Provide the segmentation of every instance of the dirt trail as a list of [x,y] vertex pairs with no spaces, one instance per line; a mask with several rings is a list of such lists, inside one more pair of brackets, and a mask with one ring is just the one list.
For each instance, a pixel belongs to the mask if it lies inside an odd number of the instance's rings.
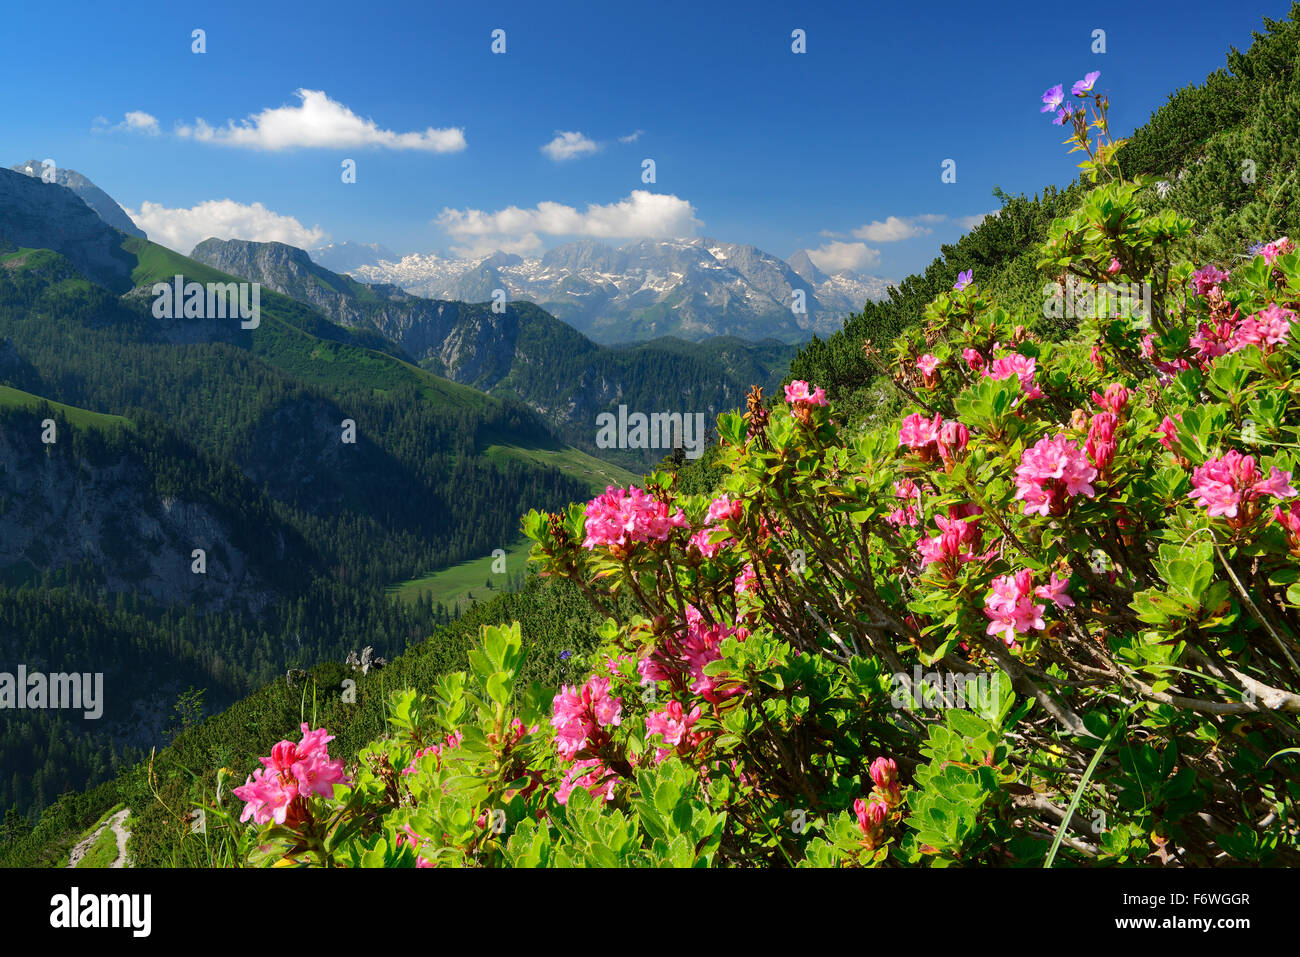
[[68,867],[75,868],[99,837],[106,827],[111,827],[115,836],[117,845],[117,858],[108,866],[112,868],[121,868],[125,866],[126,856],[126,845],[129,834],[122,826],[129,815],[129,808],[118,812],[91,834],[76,845],[70,853],[70,862]]

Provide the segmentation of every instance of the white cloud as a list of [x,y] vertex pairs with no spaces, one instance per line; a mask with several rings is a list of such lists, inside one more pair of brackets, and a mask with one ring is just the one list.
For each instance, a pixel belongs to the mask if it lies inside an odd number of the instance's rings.
[[[470,244],[461,248],[479,251],[498,249],[509,251],[532,251],[541,245],[537,235],[580,236],[598,238],[677,238],[691,236],[702,223],[695,218],[695,210],[689,202],[672,195],[635,190],[622,200],[605,205],[589,204],[585,211],[555,202],[543,202],[528,210],[513,206],[493,212],[471,209],[460,210],[445,208],[436,221],[453,239]],[[520,250],[520,243],[529,244],[526,250]],[[457,249],[458,256],[467,254]]]
[[884,221],[874,221],[852,231],[854,237],[874,242],[893,242],[925,235],[933,231],[927,226],[944,221],[946,217],[941,214],[922,214],[914,217],[904,217],[890,216]]
[[93,132],[111,132],[120,131],[141,133],[147,135],[157,135],[160,131],[158,119],[145,111],[127,111],[122,122],[112,125],[106,117],[99,116],[94,119],[92,127]]
[[864,243],[829,242],[816,249],[807,250],[808,256],[819,269],[827,273],[834,273],[844,270],[861,270],[874,267],[880,263],[880,251],[869,247]]
[[991,216],[997,216],[1001,210],[1000,209],[965,217],[960,217],[955,220],[960,227],[964,230],[969,231],[979,225],[987,218]]
[[556,130],[556,135],[552,140],[541,147],[541,151],[547,154],[552,160],[559,161],[571,159],[596,152],[599,148],[598,144],[580,132],[574,131],[563,132]]
[[618,138],[619,143],[631,143],[637,141],[646,131],[638,129],[632,133]]
[[186,254],[206,238],[237,239],[264,242],[276,241],[303,248],[313,248],[329,236],[318,227],[306,228],[295,217],[278,214],[258,202],[249,205],[225,199],[206,201],[190,208],[166,208],[160,204],[144,201],[139,211],[125,210],[135,223],[146,232],[151,240]]
[[177,135],[207,143],[272,151],[302,147],[319,148],[379,147],[396,150],[417,150],[441,153],[463,151],[467,145],[462,128],[428,129],[423,131],[399,132],[379,128],[373,120],[363,118],[341,103],[331,99],[322,91],[301,89],[296,92],[301,105],[266,109],[239,122],[230,119],[224,127],[213,127],[201,118],[192,125],[177,125]]

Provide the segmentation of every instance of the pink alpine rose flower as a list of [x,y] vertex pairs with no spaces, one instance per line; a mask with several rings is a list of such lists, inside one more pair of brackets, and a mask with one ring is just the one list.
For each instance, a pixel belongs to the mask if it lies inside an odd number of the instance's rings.
[[1130,394],[1127,388],[1119,383],[1113,383],[1106,387],[1105,394],[1099,394],[1094,390],[1091,395],[1094,402],[1104,410],[1117,416],[1123,413],[1130,399]]
[[828,402],[823,388],[819,387],[811,391],[808,382],[801,380],[795,380],[784,387],[785,397],[786,402],[793,406],[799,405],[806,406],[826,406]]
[[1062,580],[1053,571],[1050,575],[1048,585],[1035,587],[1034,594],[1038,597],[1052,602],[1061,608],[1075,607],[1075,603],[1068,593],[1068,577]]
[[987,635],[1001,635],[1007,646],[1015,646],[1019,635],[1046,628],[1042,616],[1046,606],[1033,602],[1035,595],[1032,582],[1032,571],[1023,568],[1012,575],[1000,576],[993,581],[991,594],[986,598],[985,614],[990,620],[986,630]]
[[589,502],[586,508],[584,548],[592,549],[599,545],[622,548],[638,542],[663,541],[667,539],[673,528],[687,527],[689,523],[680,508],[670,515],[669,506],[636,487],[625,490],[610,486],[604,494]]
[[1094,497],[1095,490],[1091,483],[1097,478],[1098,471],[1089,461],[1085,453],[1059,432],[1055,438],[1042,438],[1031,448],[1023,452],[1021,462],[1016,471],[1017,500],[1024,500],[1024,514],[1061,514],[1064,510],[1069,496]]
[[273,820],[278,824],[294,827],[304,819],[307,813],[306,800],[313,794],[328,798],[333,796],[334,785],[348,785],[341,760],[331,762],[326,745],[333,739],[324,728],[311,731],[305,722],[301,726],[303,736],[298,745],[284,739],[275,745],[270,756],[259,759],[264,766],[248,778],[245,785],[234,789],[234,794],[246,803],[240,822],[252,819],[260,825]]
[[646,735],[660,734],[667,745],[677,747],[689,736],[691,729],[701,716],[701,708],[697,705],[690,713],[684,713],[682,705],[677,700],[671,700],[662,711],[652,713],[646,717]]
[[1192,280],[1196,288],[1196,294],[1201,297],[1207,297],[1211,290],[1218,287],[1230,277],[1230,273],[1222,270],[1211,264],[1195,271],[1192,276]]
[[1042,393],[1035,383],[1036,359],[1017,353],[1012,353],[1008,355],[994,360],[984,372],[984,377],[996,380],[1003,380],[1015,374],[1026,399],[1035,399],[1041,397]]
[[1231,450],[1223,456],[1211,459],[1194,469],[1192,478],[1193,490],[1187,497],[1204,506],[1211,517],[1238,518],[1239,510],[1255,499],[1266,495],[1283,499],[1294,497],[1298,493],[1291,485],[1291,473],[1282,471],[1274,465],[1267,479],[1260,474],[1254,457]]
[[1166,415],[1155,431],[1160,436],[1159,442],[1167,450],[1174,451],[1177,436],[1177,426],[1175,421],[1182,422],[1182,414],[1177,414],[1172,418]]
[[872,840],[876,839],[888,816],[888,809],[882,801],[874,798],[869,801],[864,798],[857,798],[854,803],[854,811],[859,828],[863,835]]
[[1265,353],[1272,352],[1273,348],[1287,342],[1291,324],[1295,317],[1294,313],[1274,303],[1241,321],[1233,334],[1229,351],[1237,351],[1249,345],[1257,345]]
[[904,478],[894,482],[894,496],[905,501],[903,507],[892,512],[886,517],[886,521],[896,526],[906,525],[914,527],[920,524],[918,516],[921,499],[921,491],[910,479]]
[[607,802],[614,800],[614,793],[618,778],[617,774],[605,767],[599,758],[590,758],[574,762],[567,770],[556,792],[556,800],[562,805],[566,805],[573,790],[578,787],[584,788],[594,797],[600,798]]
[[597,748],[608,742],[609,734],[602,729],[621,724],[622,699],[613,697],[609,693],[610,678],[592,675],[581,689],[565,685],[553,700],[552,726],[556,729],[556,751],[567,760],[572,760],[577,753],[587,747]]

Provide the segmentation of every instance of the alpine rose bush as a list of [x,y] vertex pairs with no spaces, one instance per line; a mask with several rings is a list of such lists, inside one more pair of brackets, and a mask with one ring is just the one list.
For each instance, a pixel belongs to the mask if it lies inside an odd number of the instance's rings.
[[[823,387],[796,380],[775,403],[754,389],[743,412],[719,416],[721,483],[709,496],[681,494],[674,474],[651,474],[641,488],[613,489],[562,514],[529,513],[523,523],[545,575],[571,579],[605,619],[586,679],[556,690],[516,683],[527,645],[516,624],[484,629],[466,670],[393,695],[388,733],[365,749],[346,776],[325,753],[323,731],[280,746],[242,789],[250,862],[372,866],[975,866],[1300,864],[1300,614],[1300,504],[1293,481],[1300,428],[1300,349],[1289,329],[1300,304],[1300,258],[1287,238],[1270,237],[1233,264],[1189,262],[1182,253],[1194,224],[1171,211],[1151,215],[1142,206],[1156,182],[1122,178],[1097,72],[1046,92],[1042,109],[1068,130],[1091,189],[1079,208],[1053,222],[1038,261],[1044,274],[1097,284],[1116,276],[1151,287],[1149,314],[1084,319],[1066,342],[1039,341],[1031,317],[1010,315],[966,269],[893,346],[895,365],[866,350],[911,405],[896,422],[864,430],[841,421]],[[961,681],[966,691],[940,709],[903,678],[923,670]]]

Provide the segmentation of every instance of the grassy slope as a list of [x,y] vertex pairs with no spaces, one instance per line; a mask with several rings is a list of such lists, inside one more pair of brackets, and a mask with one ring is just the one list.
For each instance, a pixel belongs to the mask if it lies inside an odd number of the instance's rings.
[[[389,594],[402,602],[411,603],[425,597],[436,603],[440,602],[449,609],[463,613],[475,602],[494,597],[509,587],[509,576],[525,571],[532,542],[522,538],[506,546],[506,574],[498,574],[493,571],[494,558],[490,555],[460,563],[419,578],[409,580],[389,588]],[[492,590],[485,587],[488,580],[494,584]]]
[[[525,569],[532,542],[521,538],[505,546],[507,574],[502,575],[492,572],[493,559],[490,555],[466,561],[390,587],[389,593],[401,601],[412,602],[426,596],[462,613],[475,602],[493,597],[500,589],[508,587],[509,577]],[[602,461],[574,448],[562,446],[526,448],[502,441],[489,444],[480,451],[493,460],[514,459],[558,468],[587,482],[592,495],[602,493],[608,485],[626,486],[640,481],[634,473]],[[489,579],[493,582],[494,591],[484,587]]]
[[624,486],[638,481],[638,477],[632,472],[606,462],[573,447],[557,445],[549,446],[540,444],[529,446],[521,445],[514,441],[502,441],[489,443],[481,451],[491,459],[500,460],[513,458],[524,462],[549,466],[559,469],[584,481],[594,494],[602,493],[608,485]]
[[17,407],[37,411],[47,406],[57,411],[73,425],[83,428],[97,428],[107,431],[117,427],[132,428],[133,424],[130,419],[121,416],[95,412],[77,407],[55,402],[8,386],[0,385],[0,408]]

